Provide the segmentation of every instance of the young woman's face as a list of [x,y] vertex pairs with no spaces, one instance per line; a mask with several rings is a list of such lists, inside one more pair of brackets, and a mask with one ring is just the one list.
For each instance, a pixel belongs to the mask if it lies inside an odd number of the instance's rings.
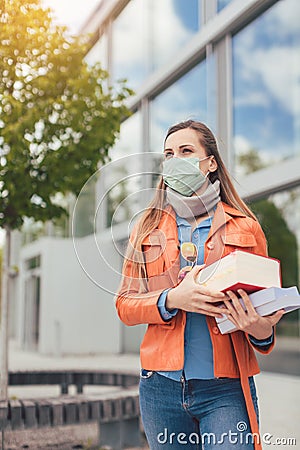
[[[196,157],[201,159],[207,157],[207,155],[204,147],[200,144],[198,134],[195,130],[188,128],[181,130],[179,130],[169,135],[165,142],[164,154],[166,159],[174,157],[183,158]],[[199,168],[204,174],[210,171],[214,171],[217,169],[217,165],[213,156],[200,162],[200,166]]]

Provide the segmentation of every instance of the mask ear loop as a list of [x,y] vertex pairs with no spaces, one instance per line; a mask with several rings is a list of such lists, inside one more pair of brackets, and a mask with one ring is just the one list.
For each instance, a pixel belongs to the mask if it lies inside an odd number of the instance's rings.
[[201,162],[213,156],[214,155],[211,155],[207,156],[203,158],[199,158],[199,162]]
[[[214,158],[214,155],[210,155],[204,158],[200,159],[199,158],[199,162],[200,162],[209,158]],[[205,178],[209,179],[208,178],[210,174],[211,173],[212,173],[209,169],[206,174],[203,174]],[[200,168],[199,170],[203,173]]]
[[211,155],[207,156],[203,158],[199,158],[199,170],[207,180],[209,173],[210,175],[210,171],[208,169],[208,171],[205,175],[200,168],[200,162],[201,162],[208,159],[209,158],[210,158],[214,155]]

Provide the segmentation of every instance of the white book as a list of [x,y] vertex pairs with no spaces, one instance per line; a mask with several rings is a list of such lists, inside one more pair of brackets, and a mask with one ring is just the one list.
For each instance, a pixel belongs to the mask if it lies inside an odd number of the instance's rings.
[[[262,316],[269,315],[281,309],[284,309],[286,314],[287,313],[300,308],[300,296],[297,287],[293,286],[288,288],[272,287],[249,294],[249,297],[257,313]],[[221,318],[216,318],[217,324],[222,334],[228,333],[236,330],[235,326],[227,317],[224,313]],[[242,299],[240,298],[240,302],[244,309],[246,309]]]
[[199,273],[197,278],[197,282],[214,290],[222,291],[231,290],[235,292],[240,288],[244,289],[248,293],[257,291],[260,289],[271,287],[281,287],[280,261],[276,259],[238,250],[236,250],[219,260],[203,268]]

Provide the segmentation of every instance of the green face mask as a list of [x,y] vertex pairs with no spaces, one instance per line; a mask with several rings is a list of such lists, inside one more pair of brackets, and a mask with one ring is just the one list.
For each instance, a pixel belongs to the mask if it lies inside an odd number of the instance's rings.
[[210,156],[201,159],[194,157],[183,158],[173,157],[163,162],[163,170],[162,174],[165,184],[175,191],[183,195],[188,197],[198,190],[204,184],[206,180],[206,176],[200,171],[199,166],[199,162],[209,158]]

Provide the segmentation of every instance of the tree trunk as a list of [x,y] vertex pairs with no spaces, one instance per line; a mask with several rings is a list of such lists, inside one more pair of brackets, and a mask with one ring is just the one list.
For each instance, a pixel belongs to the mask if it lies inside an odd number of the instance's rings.
[[0,400],[7,400],[8,396],[7,389],[8,391],[8,310],[9,288],[9,278],[10,258],[11,236],[11,231],[9,227],[5,228],[6,233],[4,249],[3,253],[2,270],[1,297],[0,326]]

